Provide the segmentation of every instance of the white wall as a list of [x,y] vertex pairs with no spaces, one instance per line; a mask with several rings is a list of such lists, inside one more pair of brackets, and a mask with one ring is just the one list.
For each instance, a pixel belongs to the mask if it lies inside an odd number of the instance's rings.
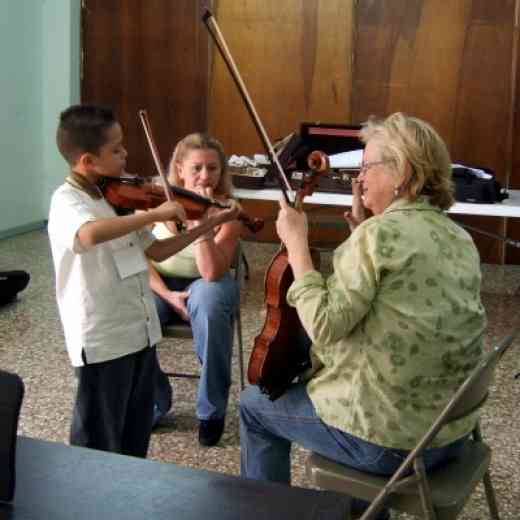
[[67,165],[60,155],[56,147],[55,136],[59,113],[70,105],[79,102],[80,96],[80,0],[44,0],[42,23],[43,27],[43,63],[42,84],[44,96],[42,100],[43,114],[43,159],[44,181],[42,188],[44,218],[48,215],[50,197],[57,186],[61,184],[67,171]]
[[79,82],[80,0],[0,0],[0,92],[3,103],[0,122],[0,238],[8,236],[41,226],[47,218],[50,194],[63,179],[66,168],[64,161],[58,156],[54,139],[57,119],[60,111],[79,100]]

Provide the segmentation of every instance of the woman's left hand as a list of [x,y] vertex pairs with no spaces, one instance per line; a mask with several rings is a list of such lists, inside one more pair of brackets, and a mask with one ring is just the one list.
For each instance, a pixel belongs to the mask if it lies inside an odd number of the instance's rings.
[[[201,224],[211,216],[212,212],[215,208],[210,206],[201,216],[198,220],[192,220],[188,221],[187,226],[188,230],[194,228]],[[213,199],[213,188],[209,187],[199,186],[193,190],[196,193],[201,196],[206,198]]]
[[352,181],[352,209],[344,212],[344,217],[348,224],[351,232],[353,232],[356,227],[363,222],[366,218],[365,210],[363,205],[362,194],[362,187],[361,182],[357,178]]
[[214,189],[210,186],[198,186],[195,190],[196,193],[204,197],[208,198],[213,199],[214,193]]

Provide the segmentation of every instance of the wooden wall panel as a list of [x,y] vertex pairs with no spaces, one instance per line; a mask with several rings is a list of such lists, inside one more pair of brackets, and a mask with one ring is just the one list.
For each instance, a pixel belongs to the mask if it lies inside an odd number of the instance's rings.
[[399,0],[390,3],[382,0],[371,2],[359,1],[356,12],[356,25],[355,62],[353,74],[353,119],[358,122],[365,121],[369,115],[385,116],[396,111],[403,111],[429,120],[446,138],[450,137],[458,83],[458,75],[464,44],[464,30],[470,4],[468,0],[447,1],[440,4],[435,0],[425,0],[414,2]]
[[507,140],[509,121],[508,115],[510,96],[513,6],[509,0],[497,0],[493,9],[485,8],[490,4],[484,0],[475,1],[469,17],[464,53],[460,68],[460,85],[458,91],[455,119],[456,123],[455,133],[452,143],[451,152],[454,159],[487,166],[495,170],[500,179],[504,179]]
[[[218,3],[217,16],[237,62],[268,132],[273,137],[280,137],[296,129],[303,119],[360,123],[372,115],[385,116],[399,110],[423,118],[434,125],[446,141],[454,160],[493,168],[500,179],[504,179],[510,92],[513,0],[501,0],[492,6],[484,0],[419,0],[412,2],[405,0],[359,0],[345,11],[343,2],[311,0],[289,0],[280,5],[272,1],[251,0],[239,3],[223,0]],[[261,149],[261,144],[220,58],[215,57],[210,78],[209,127],[233,153],[252,153]],[[474,233],[483,261],[500,262],[503,258],[503,243]],[[460,221],[490,232],[505,233],[503,219],[456,217]],[[343,30],[342,16],[350,16],[347,32]],[[352,68],[349,60],[352,54],[354,61]],[[341,38],[348,32],[349,38]]]
[[[495,1],[493,8],[484,0],[476,0],[472,4],[466,35],[464,54],[460,69],[460,82],[455,117],[455,131],[450,152],[454,160],[488,167],[494,170],[498,178],[504,183],[506,179],[506,169],[507,157],[510,152],[507,148],[510,120],[509,116],[511,76],[513,2],[507,0]],[[482,261],[502,263],[505,250],[503,242],[485,237],[478,233],[471,233],[479,246]],[[472,217],[463,217],[456,220],[490,232],[501,234],[505,232],[505,219],[496,219]]]
[[385,116],[396,111],[402,111],[428,120],[450,144],[453,129],[460,70],[465,41],[465,32],[471,4],[470,0],[451,0],[440,3],[435,0],[425,0],[414,2],[399,0],[391,3],[379,0],[374,2],[359,2],[356,17],[357,38],[355,48],[355,62],[353,78],[353,116],[356,121],[365,121],[369,115]]
[[128,170],[146,175],[156,173],[138,118],[138,109],[147,108],[163,163],[167,162],[177,140],[190,132],[206,129],[207,68],[208,58],[207,33],[200,19],[202,0],[148,0],[144,2],[137,0],[84,0],[82,15],[82,43],[84,59],[81,102],[101,103],[113,107],[123,126],[128,152]]
[[[493,168],[501,182],[520,190],[520,102],[512,103],[512,82],[516,73],[516,90],[520,88],[518,51],[513,57],[514,42],[518,40],[518,25],[514,26],[520,0],[344,0],[150,0],[146,3],[135,0],[84,0],[83,21],[84,78],[82,85],[82,100],[114,105],[126,131],[130,170],[146,173],[154,169],[135,113],[144,105],[149,111],[164,162],[177,140],[188,132],[206,128],[222,141],[228,153],[250,154],[264,150],[226,67],[211,44],[200,18],[202,6],[210,4],[271,140],[297,130],[302,120],[359,123],[372,114],[385,117],[398,109],[430,121],[446,140],[454,160]],[[510,219],[506,230],[504,219],[457,217],[459,221],[520,240],[520,224]],[[475,234],[483,261],[500,262],[505,258],[501,242]],[[507,248],[506,261],[520,263],[520,249]],[[330,210],[340,219],[340,211]]]
[[[319,120],[329,122],[344,122],[350,120],[350,89],[352,42],[352,16],[353,0],[283,0],[246,0],[239,2],[232,0],[219,0],[215,8],[215,16],[260,117],[271,140],[284,136],[298,129],[301,122],[307,120]],[[241,154],[263,152],[263,148],[240,97],[220,56],[214,49],[210,74],[209,117],[209,130],[223,142],[227,152]]]
[[[355,18],[356,34],[353,80],[353,120],[362,121],[373,114],[383,117],[399,110],[429,121],[439,132],[446,141],[454,160],[488,167],[495,170],[499,179],[505,179],[511,70],[513,1],[503,0],[492,4],[483,0],[421,0],[416,2],[375,0],[358,2]],[[484,261],[502,261],[503,245],[498,241],[477,235],[473,235],[478,243]],[[504,219],[475,218],[457,219],[488,231],[504,232]]]
[[[459,84],[459,67],[464,46],[464,29],[467,18],[469,1],[446,2],[441,4],[434,0],[427,0],[423,4],[413,45],[414,53],[408,51],[404,56],[409,60],[401,65],[402,72],[396,68],[395,74],[408,79],[408,89],[391,89],[388,106],[389,113],[401,110],[427,120],[436,128],[449,144],[453,123],[452,117],[456,106],[457,88]],[[403,43],[402,47],[411,47],[412,34],[408,34],[409,41]]]
[[410,3],[405,0],[396,0],[391,3],[383,0],[361,1],[356,4],[355,21],[356,35],[354,47],[352,114],[353,122],[363,122],[371,115],[382,117],[388,114],[390,91],[394,89],[394,97],[403,99],[407,95],[410,65],[414,56],[413,40],[419,21],[422,4],[418,2]]

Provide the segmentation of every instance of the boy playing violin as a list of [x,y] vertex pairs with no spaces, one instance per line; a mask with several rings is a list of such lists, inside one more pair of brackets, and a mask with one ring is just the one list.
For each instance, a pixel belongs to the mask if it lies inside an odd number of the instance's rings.
[[148,265],[145,257],[161,262],[216,226],[237,217],[237,205],[213,214],[198,227],[186,233],[159,241],[145,228],[150,224],[175,220],[185,221],[184,207],[173,201],[168,201],[151,210],[118,217],[103,195],[98,183],[105,177],[118,178],[124,173],[127,153],[123,145],[123,132],[111,109],[90,105],[75,105],[61,113],[57,134],[57,146],[70,167],[70,174],[52,196],[48,228],[55,271],[57,300],[69,357],[76,371],[78,384],[70,434],[70,444],[142,457],[146,456],[152,427],[155,371],[155,345],[161,338],[160,326],[148,280]]

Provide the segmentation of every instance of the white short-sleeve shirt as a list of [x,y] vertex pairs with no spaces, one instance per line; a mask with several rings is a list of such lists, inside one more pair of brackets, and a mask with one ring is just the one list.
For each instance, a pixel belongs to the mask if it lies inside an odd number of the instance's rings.
[[48,229],[55,271],[57,301],[69,356],[74,367],[111,360],[139,351],[147,346],[154,345],[161,339],[161,330],[149,282],[149,276],[144,250],[155,240],[152,234],[144,229],[87,249],[82,247],[76,234],[83,224],[97,219],[116,217],[113,208],[102,198],[97,200],[77,187],[65,183],[53,193],[49,217]]

